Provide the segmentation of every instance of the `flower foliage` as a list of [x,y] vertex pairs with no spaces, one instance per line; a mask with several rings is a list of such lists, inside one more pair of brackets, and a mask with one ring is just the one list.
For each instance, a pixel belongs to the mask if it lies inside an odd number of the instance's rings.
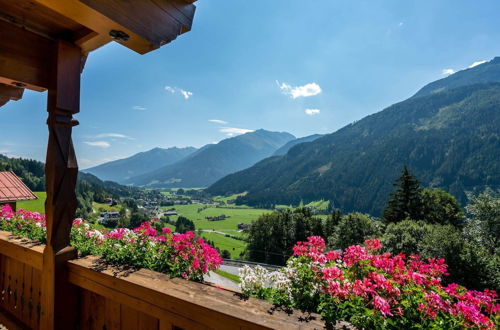
[[[192,280],[203,281],[203,274],[218,268],[222,261],[217,251],[208,244],[201,238],[196,238],[193,232],[188,232],[184,234],[174,233],[168,227],[164,227],[160,233],[152,227],[150,222],[144,222],[138,227],[132,230],[124,228],[119,228],[109,231],[88,223],[81,219],[75,219],[72,226],[71,237],[71,244],[76,247],[81,255],[91,254],[103,257],[106,261],[116,265],[126,265],[139,268],[141,267],[165,273],[175,277],[181,277]],[[14,213],[10,206],[6,205],[0,208],[0,229],[10,231],[17,235],[45,243],[46,229],[45,216],[39,213],[26,211],[21,209]]]
[[429,259],[424,261],[417,255],[406,256],[402,254],[393,256],[388,253],[378,254],[382,246],[379,240],[367,240],[364,246],[356,245],[350,246],[341,253],[337,251],[326,252],[324,240],[319,237],[309,237],[306,242],[298,242],[293,249],[294,254],[282,269],[272,272],[260,267],[256,268],[245,267],[240,273],[242,290],[245,294],[267,299],[277,304],[320,313],[328,322],[347,321],[360,328],[391,328],[395,329],[418,328],[480,328],[493,329],[500,324],[500,306],[497,302],[496,292],[491,290],[472,291],[456,284],[442,285],[442,277],[447,275],[447,265],[443,259]]

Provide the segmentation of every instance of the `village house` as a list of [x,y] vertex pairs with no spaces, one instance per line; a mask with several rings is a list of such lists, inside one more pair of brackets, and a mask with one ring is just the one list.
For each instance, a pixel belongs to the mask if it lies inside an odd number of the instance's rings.
[[224,220],[228,217],[223,214],[222,215],[210,217],[211,216],[205,217],[206,220],[211,221],[220,221]]
[[163,216],[167,216],[165,217],[172,216],[176,216],[179,214],[174,210],[172,211],[167,211],[163,213]]
[[16,210],[18,201],[35,200],[38,198],[36,196],[13,172],[0,172],[0,206],[7,204],[9,204],[13,210]]
[[103,224],[108,224],[111,222],[116,222],[120,219],[120,215],[119,212],[115,211],[108,211],[104,212],[101,212],[100,215],[99,222]]

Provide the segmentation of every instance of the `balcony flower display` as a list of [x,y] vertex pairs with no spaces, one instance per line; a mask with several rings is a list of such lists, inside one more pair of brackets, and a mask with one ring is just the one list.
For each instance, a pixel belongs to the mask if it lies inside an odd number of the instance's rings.
[[[188,232],[184,234],[174,233],[167,227],[162,228],[161,233],[152,227],[150,222],[145,222],[135,229],[117,228],[113,230],[102,229],[81,219],[74,219],[71,234],[71,244],[76,247],[81,255],[94,255],[103,257],[107,262],[116,265],[126,265],[139,268],[145,268],[174,276],[201,282],[205,273],[217,269],[222,262],[217,250],[213,248],[201,238],[196,238],[193,232]],[[15,213],[8,204],[0,208],[0,229],[9,231],[16,235],[44,243],[46,234],[45,215],[20,209]]]
[[491,290],[472,291],[456,284],[444,285],[442,279],[447,273],[447,265],[443,259],[431,259],[424,261],[417,255],[406,256],[401,254],[392,257],[389,253],[377,254],[382,247],[378,240],[367,240],[364,246],[355,245],[349,247],[342,253],[335,251],[325,252],[325,243],[321,237],[309,237],[306,242],[299,242],[293,247],[294,255],[288,260],[287,265],[278,271],[269,271],[261,267],[244,267],[240,273],[242,290],[245,294],[268,300],[276,304],[320,313],[327,322],[347,321],[359,328],[374,329],[384,329],[437,328],[441,329],[464,328],[475,328],[496,329],[500,323],[500,306],[497,299],[497,293]]

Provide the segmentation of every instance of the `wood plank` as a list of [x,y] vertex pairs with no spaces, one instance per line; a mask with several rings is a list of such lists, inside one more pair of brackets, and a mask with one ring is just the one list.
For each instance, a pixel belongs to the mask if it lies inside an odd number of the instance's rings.
[[121,304],[110,299],[106,298],[105,303],[105,307],[106,329],[108,330],[120,330],[121,320]]
[[[124,27],[134,32],[152,44],[158,47],[177,38],[182,31],[183,25],[171,15],[179,14],[177,8],[170,6],[158,6],[158,4],[150,0],[125,1],[119,0],[79,0],[88,6],[109,18]],[[187,23],[189,25],[184,28],[190,28],[191,24]]]
[[30,266],[25,264],[23,283],[22,289],[21,302],[21,319],[29,326],[31,323],[30,310],[29,306],[30,298],[30,292],[32,281],[33,268]]
[[21,99],[23,95],[24,91],[24,88],[21,88],[7,85],[3,84],[0,84],[0,97],[5,96],[9,98],[10,100],[14,100],[16,101]]
[[140,312],[138,316],[138,329],[145,329],[158,330],[159,328],[159,322],[158,318],[154,317],[142,312]]
[[92,316],[90,310],[91,309],[90,298],[92,292],[88,291],[89,290],[80,289],[79,292],[79,307],[80,305],[79,318],[80,330],[86,330],[91,329],[91,320],[90,320]]
[[33,269],[31,284],[30,293],[31,297],[30,306],[31,304],[30,311],[30,317],[32,324],[32,329],[38,329],[40,324],[41,304],[41,292],[40,288],[41,284],[41,270]]
[[122,304],[121,307],[121,329],[124,330],[132,330],[141,329],[143,328],[139,328],[139,313],[137,310]]
[[43,262],[43,253],[44,245],[16,238],[9,232],[4,231],[0,231],[0,254],[4,255],[16,260],[19,260],[28,265],[37,269],[41,270]]
[[[105,268],[101,273],[92,269],[98,263],[98,259],[94,257],[88,257],[77,260],[69,261],[70,281],[79,286],[86,285],[103,295],[115,295],[115,300],[123,294],[128,297],[130,302],[137,304],[136,308],[148,306],[151,311],[163,310],[179,317],[215,328],[222,329],[233,327],[266,328],[311,328],[323,326],[319,316],[312,315],[310,322],[299,322],[299,318],[309,316],[295,311],[292,315],[282,312],[276,312],[272,315],[268,314],[272,307],[270,303],[255,299],[242,300],[233,293],[204,285],[179,279],[170,279],[165,275],[142,269],[122,277],[116,277],[116,270]],[[99,292],[100,289],[107,294]],[[148,313],[147,307],[144,312]]]
[[49,80],[49,66],[47,65],[50,61],[53,42],[38,35],[0,20],[0,83],[8,85],[13,85],[13,83],[22,83],[23,87],[37,91],[42,91],[48,88]]
[[69,41],[73,41],[77,37],[73,34],[83,29],[89,30],[76,22],[33,1],[29,0],[0,0],[0,8],[2,8],[0,15],[0,19],[10,22],[30,31],[54,38],[65,38]]
[[[80,75],[82,64],[82,54],[80,48],[68,42],[58,41],[56,48],[56,55],[54,58],[54,68],[49,91],[48,106],[48,111],[51,112],[63,110],[71,114],[79,113],[80,107]],[[69,230],[68,233],[67,231],[69,245]]]
[[154,3],[160,8],[180,23],[185,30],[182,32],[186,32],[191,29],[193,22],[196,6],[189,4],[182,0],[149,0]]
[[21,297],[22,283],[24,276],[24,264],[21,262],[17,261],[16,263],[14,275],[13,274],[14,279],[14,283],[13,287],[14,293],[14,304],[13,306],[14,314],[18,319],[22,320],[22,315],[20,306],[21,304]]
[[181,326],[186,329],[200,330],[209,328],[196,322],[186,319],[167,310],[162,309],[151,302],[138,299],[128,294],[115,289],[104,286],[83,276],[80,276],[70,272],[69,277],[70,282],[82,288],[86,291],[96,292],[115,302],[119,302],[122,306],[124,305],[142,312],[164,319],[172,320],[171,322]]
[[38,3],[96,32],[110,41],[113,41],[109,35],[111,30],[116,30],[125,32],[129,36],[129,40],[126,42],[119,42],[123,45],[141,54],[143,54],[158,48],[160,46],[153,44],[127,27],[123,26],[96,10],[90,7],[78,0],[67,0],[63,1],[51,0],[32,0]]
[[103,329],[107,328],[106,325],[105,316],[106,298],[96,293],[90,293],[90,312],[92,316],[93,323],[92,324],[92,329]]

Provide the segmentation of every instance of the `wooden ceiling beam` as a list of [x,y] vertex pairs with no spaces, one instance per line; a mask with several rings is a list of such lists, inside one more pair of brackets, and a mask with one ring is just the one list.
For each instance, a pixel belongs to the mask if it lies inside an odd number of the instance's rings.
[[79,44],[85,54],[86,53],[114,39],[110,35],[110,31],[120,31],[126,35],[123,40],[114,40],[137,52],[143,54],[158,48],[165,43],[172,41],[180,34],[190,30],[194,14],[195,6],[182,0],[137,0],[131,1],[112,0],[32,0],[98,33],[99,36],[95,36],[86,41],[87,45]]
[[37,91],[43,91],[49,87],[49,67],[54,42],[48,39],[34,33],[0,20],[0,82],[6,85],[22,87]]
[[16,101],[21,99],[23,95],[24,89],[25,88],[22,88],[0,84],[0,96],[4,96],[9,97],[10,100],[12,100]]
[[24,88],[15,87],[2,84],[0,84],[0,107],[12,100],[16,101],[21,99],[24,92]]

